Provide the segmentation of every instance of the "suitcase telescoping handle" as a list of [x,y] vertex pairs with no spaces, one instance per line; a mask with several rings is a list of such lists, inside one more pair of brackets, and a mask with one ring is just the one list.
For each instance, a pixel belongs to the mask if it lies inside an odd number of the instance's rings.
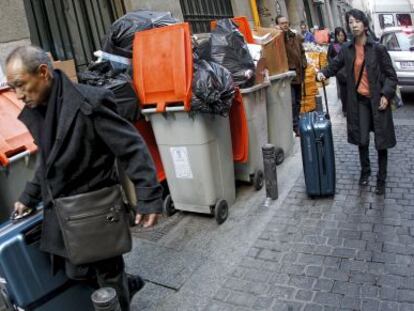
[[325,83],[324,81],[321,81],[324,95],[325,100],[326,114],[327,115],[325,115],[328,120],[330,120],[330,116],[329,112],[328,101],[326,90]]

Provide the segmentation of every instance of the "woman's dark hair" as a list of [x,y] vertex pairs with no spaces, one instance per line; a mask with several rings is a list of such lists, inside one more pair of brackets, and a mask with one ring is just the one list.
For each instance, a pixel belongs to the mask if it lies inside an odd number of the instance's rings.
[[361,21],[365,27],[369,28],[369,21],[365,13],[360,10],[356,9],[352,9],[346,13],[346,23],[347,31],[350,32],[351,32],[351,30],[349,26],[349,20],[350,16],[354,17],[357,20]]
[[337,43],[338,43],[338,38],[337,40],[338,35],[342,32],[345,38],[344,41],[345,43],[347,40],[347,36],[345,30],[341,27],[336,27],[334,31],[334,42]]

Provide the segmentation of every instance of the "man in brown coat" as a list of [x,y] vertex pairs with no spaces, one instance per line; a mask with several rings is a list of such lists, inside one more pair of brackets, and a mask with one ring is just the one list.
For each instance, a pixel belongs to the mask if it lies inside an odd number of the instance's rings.
[[298,137],[299,135],[298,125],[299,121],[300,105],[302,94],[302,85],[304,78],[304,71],[307,65],[307,63],[304,49],[302,44],[304,41],[303,37],[299,34],[294,33],[289,27],[289,22],[287,18],[281,15],[276,17],[277,28],[278,28],[284,32],[285,43],[288,61],[289,70],[292,70],[296,72],[296,77],[291,81],[292,99],[293,132],[294,131]]

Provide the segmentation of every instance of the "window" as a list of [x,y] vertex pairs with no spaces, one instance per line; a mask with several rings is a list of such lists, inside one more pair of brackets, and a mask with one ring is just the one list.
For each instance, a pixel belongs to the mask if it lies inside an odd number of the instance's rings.
[[409,51],[413,50],[414,44],[414,33],[412,32],[401,31],[396,33],[396,38],[398,42],[398,47],[399,45],[400,50],[405,51]]
[[110,26],[114,21],[125,13],[125,8],[122,0],[24,0],[24,2],[30,30],[30,34],[32,43],[41,46],[45,51],[50,51],[53,57],[60,60],[74,59],[78,69],[85,67],[93,58],[93,52],[101,48],[101,44],[104,37]]
[[412,22],[410,14],[396,14],[397,24],[399,26],[412,26]]
[[387,27],[390,27],[395,26],[394,20],[394,16],[391,14],[379,14],[379,17],[381,29],[383,29]]
[[233,17],[233,12],[231,2],[231,0],[180,0],[181,6],[183,12],[184,20],[190,23],[193,33],[201,33],[210,32],[210,24],[211,20],[223,18],[228,18]]

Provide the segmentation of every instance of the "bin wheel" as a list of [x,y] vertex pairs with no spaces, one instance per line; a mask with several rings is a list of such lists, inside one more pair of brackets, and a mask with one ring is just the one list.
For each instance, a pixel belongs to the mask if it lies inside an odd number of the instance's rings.
[[275,152],[276,156],[276,165],[279,165],[283,163],[284,159],[284,152],[282,148],[276,148]]
[[163,202],[163,211],[164,215],[168,217],[173,215],[176,211],[176,210],[174,207],[174,203],[172,199],[170,194],[168,194],[165,198]]
[[216,204],[214,210],[214,214],[216,221],[219,225],[225,222],[228,216],[228,204],[226,200],[219,200]]
[[263,187],[264,183],[264,174],[262,170],[256,170],[253,176],[253,185],[255,189],[255,190],[259,191]]

